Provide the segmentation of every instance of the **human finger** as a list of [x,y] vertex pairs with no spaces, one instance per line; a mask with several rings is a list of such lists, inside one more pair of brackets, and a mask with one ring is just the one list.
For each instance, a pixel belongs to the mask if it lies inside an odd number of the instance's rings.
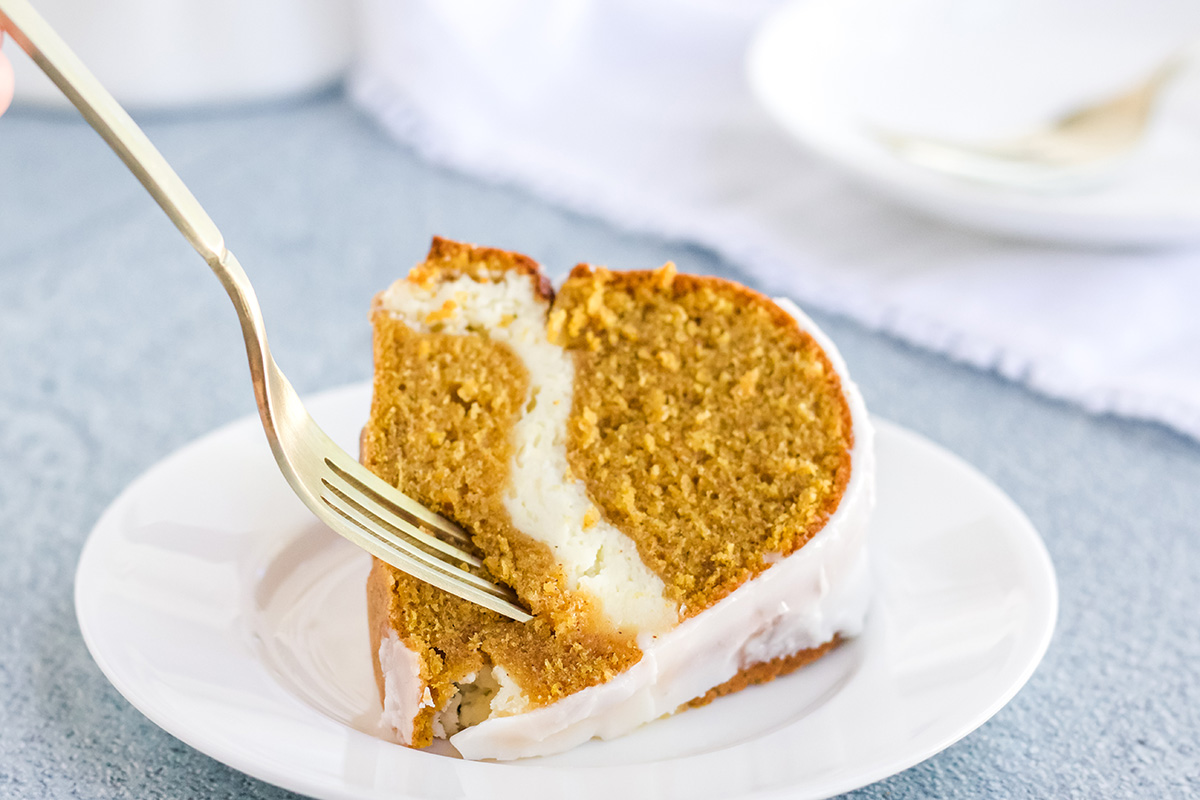
[[[8,107],[12,99],[14,86],[13,72],[11,64],[3,52],[0,52],[0,114],[2,114]],[[2,45],[5,37],[0,32],[0,45]]]

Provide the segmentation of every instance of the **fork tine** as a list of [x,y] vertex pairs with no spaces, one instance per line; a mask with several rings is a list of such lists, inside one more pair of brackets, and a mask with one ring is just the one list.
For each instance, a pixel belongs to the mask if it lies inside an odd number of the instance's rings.
[[319,497],[325,505],[375,545],[376,555],[396,567],[457,596],[522,622],[532,618],[511,588],[499,585],[455,565],[439,554],[475,567],[484,566],[480,558],[425,531],[447,535],[468,546],[471,538],[459,526],[419,504],[371,472],[334,445],[333,450],[327,449],[322,457],[329,473],[320,480],[325,489]]
[[512,588],[496,584],[449,562],[453,559],[479,568],[483,562],[476,556],[427,532],[443,534],[469,546],[471,539],[459,526],[419,504],[365,468],[337,445],[302,408],[306,435],[322,443],[319,459],[325,468],[318,484],[309,483],[305,491],[311,500],[309,507],[340,533],[391,565],[449,593],[520,622],[533,619]]
[[463,544],[471,544],[470,536],[459,526],[412,500],[356,462],[350,461],[342,466],[326,455],[324,460],[327,467],[361,493],[370,496],[382,507],[419,528],[427,528],[450,537]]
[[401,537],[379,529],[371,524],[371,516],[352,505],[343,507],[322,494],[321,498],[326,507],[352,526],[359,540],[365,535],[372,546],[366,549],[405,572],[455,595],[521,622],[531,619],[531,615],[522,608],[516,595],[510,588],[496,585],[451,564],[411,544]]
[[355,503],[349,498],[341,494],[338,498],[346,502],[346,506],[340,506],[328,497],[322,496],[322,501],[331,509],[369,535],[408,558],[441,572],[457,581],[470,584],[500,599],[509,600],[515,598],[515,594],[506,587],[502,587],[452,564],[413,545],[404,538],[408,533],[401,530],[380,530],[370,523],[379,521],[371,513]]
[[[361,501],[369,498],[357,499],[333,484],[327,479],[322,478],[322,485],[345,505],[353,509],[368,519],[377,526],[382,527],[390,533],[402,539],[411,540],[413,545],[426,552],[433,550],[474,567],[483,567],[483,562],[479,557],[428,534],[410,521],[399,518],[388,519],[380,514],[387,509],[373,508]],[[430,553],[431,557],[438,558],[435,554]],[[326,502],[332,504],[326,497]]]

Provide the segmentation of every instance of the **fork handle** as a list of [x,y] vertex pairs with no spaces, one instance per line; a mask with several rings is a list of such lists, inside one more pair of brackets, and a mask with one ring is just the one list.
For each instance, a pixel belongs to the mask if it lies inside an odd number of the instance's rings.
[[26,0],[0,0],[0,25],[52,80],[124,162],[222,282],[236,308],[243,331],[255,390],[264,422],[268,424],[270,403],[265,372],[270,372],[270,389],[294,392],[273,363],[267,344],[259,305],[250,282],[235,257],[225,246],[222,234],[187,187],[129,115],[91,73],[51,27]]
[[18,44],[63,92],[138,178],[188,240],[210,265],[221,261],[225,251],[223,238],[216,226],[175,172],[125,111],[26,0],[0,0],[0,22]]

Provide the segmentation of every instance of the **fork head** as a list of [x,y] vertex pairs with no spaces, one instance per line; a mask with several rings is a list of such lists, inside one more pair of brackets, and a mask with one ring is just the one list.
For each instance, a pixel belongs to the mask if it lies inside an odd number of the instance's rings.
[[264,425],[278,464],[292,488],[313,513],[336,532],[396,568],[459,597],[520,622],[532,619],[511,588],[494,583],[479,573],[484,563],[472,549],[469,535],[451,521],[427,509],[366,469],[335,443],[312,418],[278,368],[269,359],[270,385],[268,403],[260,403]]

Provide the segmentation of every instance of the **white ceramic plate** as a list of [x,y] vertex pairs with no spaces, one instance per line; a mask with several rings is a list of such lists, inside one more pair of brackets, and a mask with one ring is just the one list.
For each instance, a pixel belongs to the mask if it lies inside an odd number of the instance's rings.
[[[444,754],[412,751],[379,738],[377,701],[370,663],[363,585],[369,566],[367,557],[314,521],[277,473],[256,416],[219,429],[164,460],[133,483],[102,516],[85,546],[76,578],[76,606],[81,629],[95,660],[116,688],[150,719],[191,746],[255,777],[320,798],[661,798],[822,797],[859,787],[914,765],[958,740],[995,714],[1028,679],[1047,647],[1057,615],[1057,589],[1051,561],[1034,528],[1010,500],[976,471],[939,447],[887,422],[878,422],[879,504],[872,533],[879,592],[865,634],[799,673],[651,724],[615,742],[592,742],[560,756],[504,764],[467,762]],[[370,402],[368,384],[323,393],[308,404],[320,423],[344,446],[353,447]]]
[[795,0],[768,18],[756,36],[748,58],[748,77],[754,93],[771,116],[804,147],[876,189],[928,213],[989,231],[1061,242],[1100,245],[1158,245],[1200,242],[1200,62],[1181,73],[1164,97],[1143,147],[1107,179],[1065,191],[1026,191],[955,178],[901,161],[869,133],[870,127],[965,142],[992,141],[1024,133],[1087,102],[1114,95],[1148,75],[1161,61],[1200,34],[1200,5],[1191,0],[1118,0],[1098,4],[1089,0],[1042,0],[1036,3],[963,3],[958,0]]

